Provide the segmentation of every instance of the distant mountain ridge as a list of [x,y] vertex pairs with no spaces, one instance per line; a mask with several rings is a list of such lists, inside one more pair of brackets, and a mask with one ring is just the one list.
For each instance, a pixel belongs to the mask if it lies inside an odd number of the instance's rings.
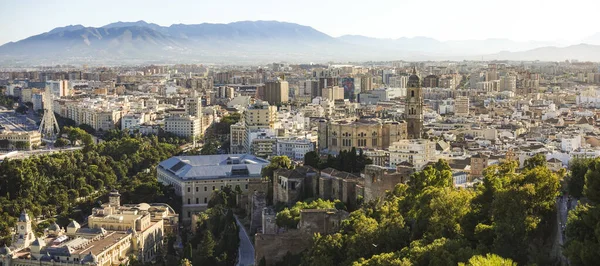
[[[82,25],[72,25],[61,27],[15,42],[8,43],[0,46],[0,63],[11,65],[72,63],[127,64],[150,62],[168,63],[187,62],[238,63],[249,63],[279,61],[283,60],[300,62],[313,61],[319,62],[336,61],[380,60],[461,60],[471,58],[486,58],[518,60],[546,60],[557,61],[569,59],[600,61],[600,46],[592,45],[557,48],[554,42],[516,42],[505,39],[498,39],[455,41],[441,41],[426,37],[401,38],[397,39],[379,39],[356,35],[347,35],[335,38],[310,27],[292,23],[273,21],[243,21],[224,24],[176,24],[166,27],[140,20],[135,22],[115,22],[99,27],[86,27]],[[594,40],[595,36],[591,36],[589,40]]]

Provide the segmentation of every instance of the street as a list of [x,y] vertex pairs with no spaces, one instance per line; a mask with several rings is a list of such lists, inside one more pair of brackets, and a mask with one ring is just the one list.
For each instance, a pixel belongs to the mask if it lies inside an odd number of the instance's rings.
[[16,153],[7,155],[5,159],[22,159],[27,158],[33,155],[48,154],[57,152],[61,152],[79,150],[83,148],[84,147],[69,147],[67,148],[63,148],[43,149],[27,151],[17,151]]
[[241,224],[236,215],[235,217],[236,221],[238,225],[239,229],[238,234],[239,232],[240,243],[238,253],[238,266],[247,266],[254,265],[255,261],[254,259],[255,251],[253,245],[250,240],[248,236],[242,223]]
[[561,265],[569,265],[567,258],[562,254],[562,249],[566,241],[566,236],[564,230],[566,226],[568,215],[568,211],[573,209],[577,205],[577,201],[573,199],[574,200],[569,201],[567,196],[562,196],[557,198],[556,207],[557,211],[557,215],[555,243],[553,245],[553,249],[560,261]]

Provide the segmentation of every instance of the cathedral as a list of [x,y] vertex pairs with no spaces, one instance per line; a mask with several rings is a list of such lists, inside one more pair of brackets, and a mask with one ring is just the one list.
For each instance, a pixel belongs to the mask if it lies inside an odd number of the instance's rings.
[[407,123],[407,135],[408,139],[418,139],[422,138],[423,126],[423,95],[421,87],[420,78],[417,76],[415,67],[413,69],[413,73],[409,78],[407,84],[407,92],[405,104],[405,119]]

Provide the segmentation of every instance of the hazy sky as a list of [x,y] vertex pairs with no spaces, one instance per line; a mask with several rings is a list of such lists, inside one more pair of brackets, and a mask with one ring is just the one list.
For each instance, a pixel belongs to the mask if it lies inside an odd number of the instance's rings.
[[0,0],[0,44],[21,39],[51,30],[56,27],[74,24],[89,26],[101,26],[112,22],[143,20],[165,26],[173,24],[225,23],[244,20],[277,20],[307,25],[335,37],[346,34],[354,34],[384,38],[423,36],[444,40],[507,38],[520,41],[535,40],[564,40],[576,42],[600,31],[598,14],[600,0],[571,0],[567,1],[547,0],[419,0],[412,1],[398,0],[258,0],[143,0],[105,0],[101,1],[81,0]]

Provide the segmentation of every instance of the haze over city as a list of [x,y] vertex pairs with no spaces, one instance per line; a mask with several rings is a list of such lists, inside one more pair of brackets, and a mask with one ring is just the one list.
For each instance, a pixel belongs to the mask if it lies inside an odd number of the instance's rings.
[[7,0],[0,3],[0,15],[3,19],[0,29],[0,44],[15,41],[59,27],[78,24],[96,27],[119,21],[134,21],[143,20],[165,26],[175,24],[226,23],[249,20],[273,20],[307,25],[334,37],[345,35],[360,35],[379,38],[392,38],[424,36],[444,41],[498,38],[510,39],[516,41],[558,41],[564,44],[575,44],[596,33],[593,27],[585,27],[597,23],[596,11],[600,8],[600,2],[592,0],[557,1],[529,0],[480,1],[472,0],[445,1],[441,0],[415,1],[376,0],[372,1],[340,1],[294,0],[285,2],[270,0],[247,1],[241,0],[207,1],[182,0],[169,3],[157,0],[139,1],[122,1],[112,0],[97,2],[70,0],[52,2],[39,0]]

